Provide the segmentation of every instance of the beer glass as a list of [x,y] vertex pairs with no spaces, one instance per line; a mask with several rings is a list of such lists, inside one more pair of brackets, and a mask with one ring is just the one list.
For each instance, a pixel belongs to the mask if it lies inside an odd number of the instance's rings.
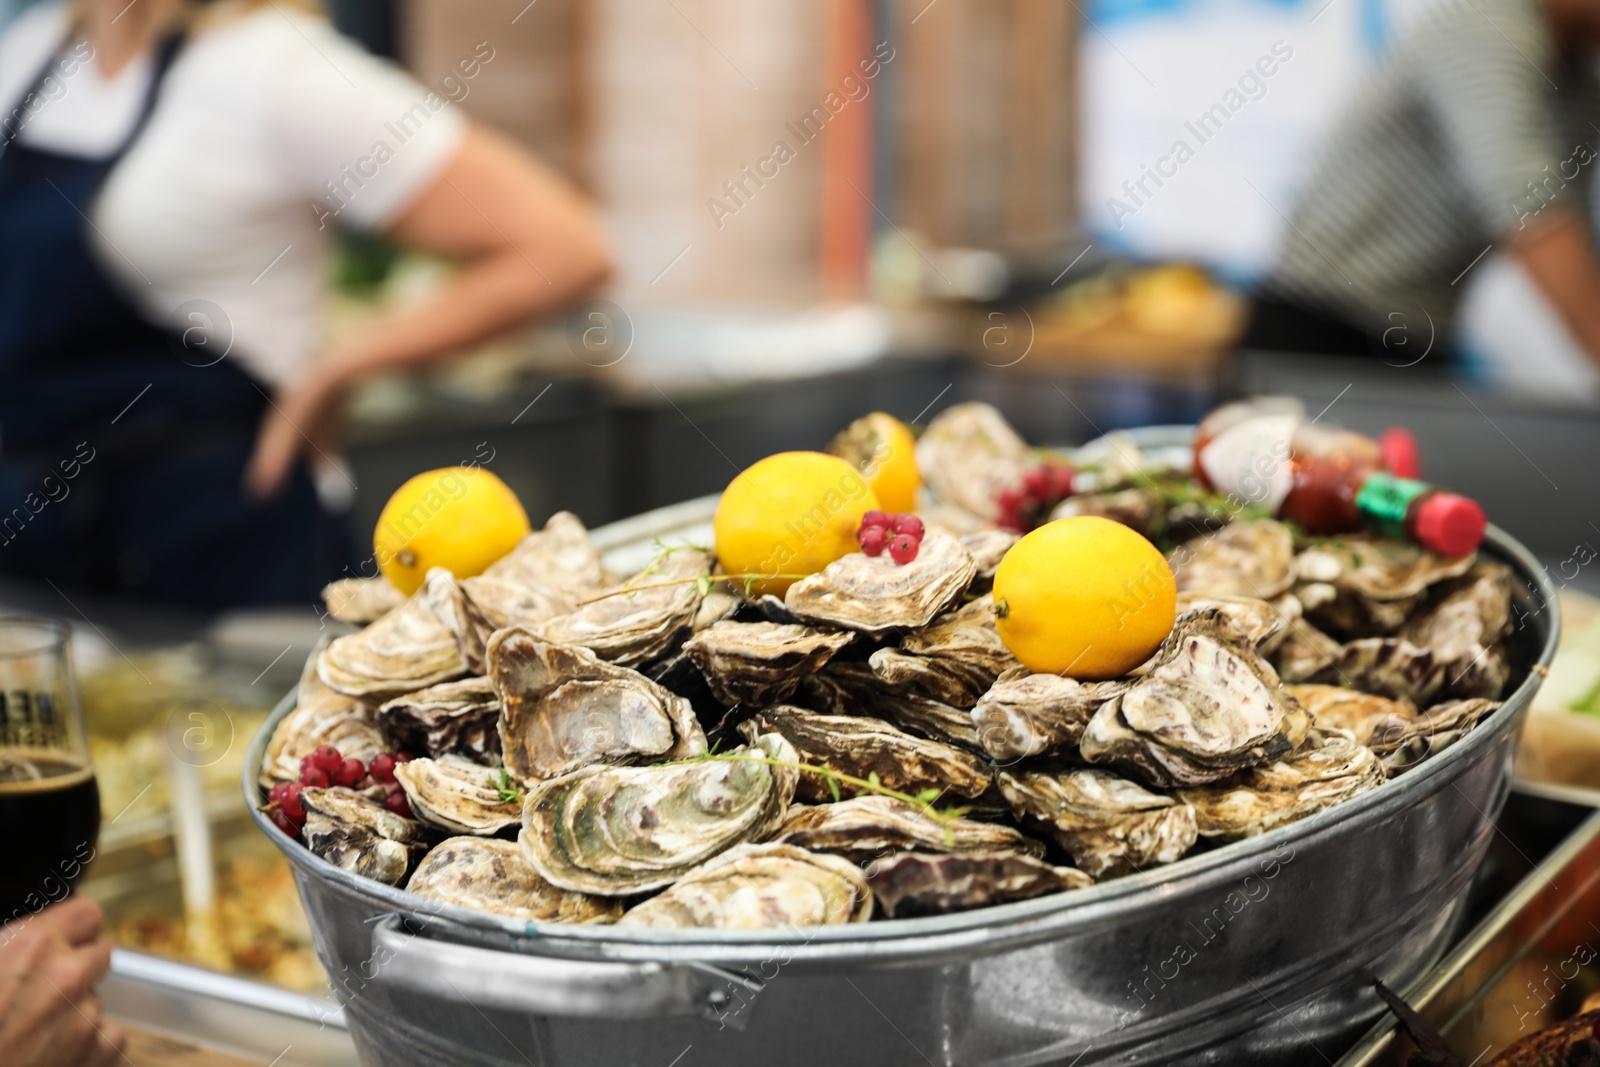
[[40,618],[0,617],[0,851],[0,924],[29,915],[66,896],[93,855],[100,822],[99,794],[92,768],[70,647],[71,629],[66,623]]

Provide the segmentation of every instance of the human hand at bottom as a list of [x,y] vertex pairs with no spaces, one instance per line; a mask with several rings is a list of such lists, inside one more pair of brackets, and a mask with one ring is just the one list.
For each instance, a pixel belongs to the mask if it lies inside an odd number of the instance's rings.
[[92,900],[74,897],[0,928],[0,1051],[5,1063],[17,1067],[105,1067],[121,1059],[125,1038],[120,1028],[102,1018],[100,1001],[93,989],[110,969],[111,945],[101,937],[102,911]]

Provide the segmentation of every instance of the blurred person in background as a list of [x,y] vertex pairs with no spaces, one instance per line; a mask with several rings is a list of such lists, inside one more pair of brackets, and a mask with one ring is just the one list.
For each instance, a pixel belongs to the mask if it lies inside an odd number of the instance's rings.
[[93,901],[76,897],[42,909],[37,914],[0,926],[0,1046],[7,1067],[106,1067],[123,1059],[125,1039],[120,1028],[102,1018],[100,1000],[93,990],[110,969],[111,947],[101,935],[102,912]]
[[[607,277],[610,258],[596,213],[574,188],[505,138],[473,123],[455,106],[495,52],[486,41],[426,86],[340,36],[315,9],[293,0],[54,0],[26,10],[0,34],[0,572],[70,587],[201,607],[307,601],[350,560],[350,538],[319,500],[314,475],[337,469],[334,424],[342,396],[366,375],[426,365],[505,329],[572,304]],[[434,297],[388,315],[331,347],[319,341],[330,242],[339,227],[373,231],[400,245],[457,260],[462,268]]]
[[1328,354],[1377,354],[1393,365],[1410,365],[1431,351],[1446,352],[1466,273],[1494,246],[1509,254],[1557,313],[1593,363],[1600,364],[1600,265],[1589,219],[1589,180],[1600,141],[1600,91],[1590,65],[1600,40],[1600,0],[1441,0],[1406,33],[1334,127],[1255,309],[1243,347]]

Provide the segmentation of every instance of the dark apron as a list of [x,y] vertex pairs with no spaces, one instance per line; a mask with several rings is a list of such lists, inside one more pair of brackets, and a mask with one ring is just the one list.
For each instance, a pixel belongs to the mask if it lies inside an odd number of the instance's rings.
[[[177,38],[163,41],[139,119],[122,146],[103,159],[81,159],[11,142],[0,150],[0,572],[92,592],[203,608],[311,601],[351,558],[342,523],[323,511],[303,463],[275,498],[259,502],[244,496],[242,478],[270,393],[230,357],[218,359],[194,333],[189,338],[146,320],[107,278],[87,238],[96,196],[110,171],[142,133],[180,45]],[[54,55],[34,83],[35,90],[56,61]]]

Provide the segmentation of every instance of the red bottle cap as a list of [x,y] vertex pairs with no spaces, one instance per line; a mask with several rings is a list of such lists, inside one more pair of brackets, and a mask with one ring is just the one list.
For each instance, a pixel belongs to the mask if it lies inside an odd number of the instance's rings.
[[1476,550],[1482,541],[1486,530],[1487,520],[1482,508],[1476,501],[1453,493],[1437,492],[1424,499],[1418,506],[1414,526],[1415,539],[1423,547],[1431,551],[1448,556],[1461,556]]
[[1421,475],[1419,446],[1414,436],[1408,429],[1396,427],[1385,430],[1380,436],[1378,442],[1385,469],[1398,477],[1409,479],[1419,479]]

